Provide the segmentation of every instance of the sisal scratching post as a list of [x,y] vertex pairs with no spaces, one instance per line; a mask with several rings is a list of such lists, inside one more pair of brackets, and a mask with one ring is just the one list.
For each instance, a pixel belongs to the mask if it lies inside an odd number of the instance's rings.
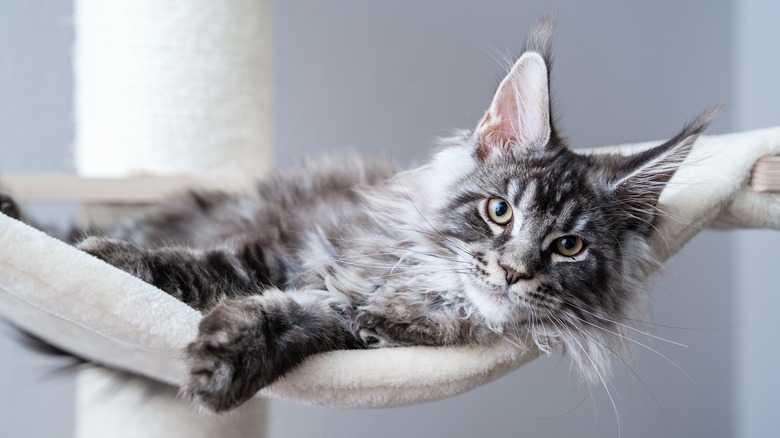
[[265,433],[266,414],[265,399],[255,398],[233,412],[222,417],[193,414],[193,406],[176,399],[176,389],[168,385],[139,377],[120,376],[113,370],[92,367],[79,371],[77,378],[77,414],[76,437],[164,438],[177,437],[211,437],[228,438],[263,437]]
[[255,175],[270,169],[272,144],[271,89],[271,0],[239,0],[223,1],[201,0],[77,0],[75,4],[76,40],[75,56],[76,164],[81,175],[122,177],[151,173],[175,174],[207,171],[225,173],[239,172]]
[[[112,177],[194,175],[258,176],[270,169],[272,160],[271,0],[187,0],[75,0],[75,98],[76,136],[75,162],[81,177]],[[237,414],[222,418],[204,417],[185,401],[177,398],[175,389],[167,387],[149,391],[150,382],[122,378],[108,369],[87,369],[77,377],[76,437],[151,437],[264,436],[263,406],[252,407],[253,416]],[[91,223],[116,219],[126,212],[90,206],[86,211]]]

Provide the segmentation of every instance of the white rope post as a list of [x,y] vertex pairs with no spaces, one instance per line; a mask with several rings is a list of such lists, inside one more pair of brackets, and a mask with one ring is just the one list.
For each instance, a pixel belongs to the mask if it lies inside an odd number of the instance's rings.
[[75,52],[75,70],[76,166],[81,175],[122,177],[148,173],[163,174],[211,171],[259,173],[270,169],[272,140],[271,91],[271,0],[75,0],[76,43]]
[[[124,177],[150,175],[202,175],[206,173],[236,177],[257,176],[268,170],[272,162],[272,44],[270,0],[75,0],[76,43],[74,52],[76,141],[75,146],[76,168],[80,175],[90,177]],[[83,370],[77,379],[76,438],[117,437],[169,437],[246,436],[261,437],[265,435],[263,409],[253,406],[253,416],[237,414],[224,418],[203,417],[185,401],[176,398],[175,391],[157,391],[147,398],[138,379],[124,380],[107,370]],[[106,391],[106,380],[115,380],[116,389]]]
[[74,436],[78,438],[165,438],[178,437],[261,438],[266,435],[266,400],[259,398],[253,399],[222,418],[193,412],[192,406],[176,397],[176,389],[166,385],[137,377],[119,376],[112,370],[92,367],[79,371],[77,378],[77,418]]

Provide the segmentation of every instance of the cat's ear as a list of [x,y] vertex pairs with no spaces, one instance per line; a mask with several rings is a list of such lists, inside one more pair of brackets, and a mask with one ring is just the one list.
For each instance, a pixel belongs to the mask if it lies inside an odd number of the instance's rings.
[[483,161],[493,153],[512,152],[510,153],[524,152],[534,148],[544,146],[549,142],[551,131],[548,67],[544,58],[538,52],[525,52],[517,61],[509,73],[500,84],[488,111],[479,124],[475,132],[477,145],[477,155]]
[[722,107],[711,107],[686,126],[682,131],[665,143],[638,153],[626,156],[613,155],[607,158],[605,162],[607,172],[610,176],[610,185],[614,195],[629,217],[634,226],[644,227],[648,226],[654,214],[658,200],[662,191],[688,155],[695,141],[708,124],[722,112]]
[[549,78],[552,38],[555,27],[555,20],[551,17],[544,17],[532,26],[527,35],[523,53],[500,84],[488,111],[475,130],[478,157],[483,161],[493,153],[503,153],[524,154],[534,149],[546,146],[553,134],[550,99]]

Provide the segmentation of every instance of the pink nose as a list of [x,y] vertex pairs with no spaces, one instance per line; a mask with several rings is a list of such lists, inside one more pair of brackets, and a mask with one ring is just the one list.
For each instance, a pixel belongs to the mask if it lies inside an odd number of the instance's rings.
[[512,285],[516,283],[520,280],[528,280],[534,277],[532,274],[527,272],[520,272],[512,268],[508,267],[502,266],[506,272],[506,280],[508,285]]

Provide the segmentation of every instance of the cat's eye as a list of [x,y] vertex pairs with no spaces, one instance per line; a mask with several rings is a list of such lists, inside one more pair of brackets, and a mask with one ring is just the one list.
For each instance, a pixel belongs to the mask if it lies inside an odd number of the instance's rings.
[[487,212],[489,219],[499,225],[506,225],[512,220],[513,216],[512,209],[508,202],[501,198],[493,197],[488,200],[487,207]]
[[581,238],[573,235],[568,235],[557,238],[553,243],[555,252],[563,256],[572,257],[581,253],[584,248],[584,243]]

